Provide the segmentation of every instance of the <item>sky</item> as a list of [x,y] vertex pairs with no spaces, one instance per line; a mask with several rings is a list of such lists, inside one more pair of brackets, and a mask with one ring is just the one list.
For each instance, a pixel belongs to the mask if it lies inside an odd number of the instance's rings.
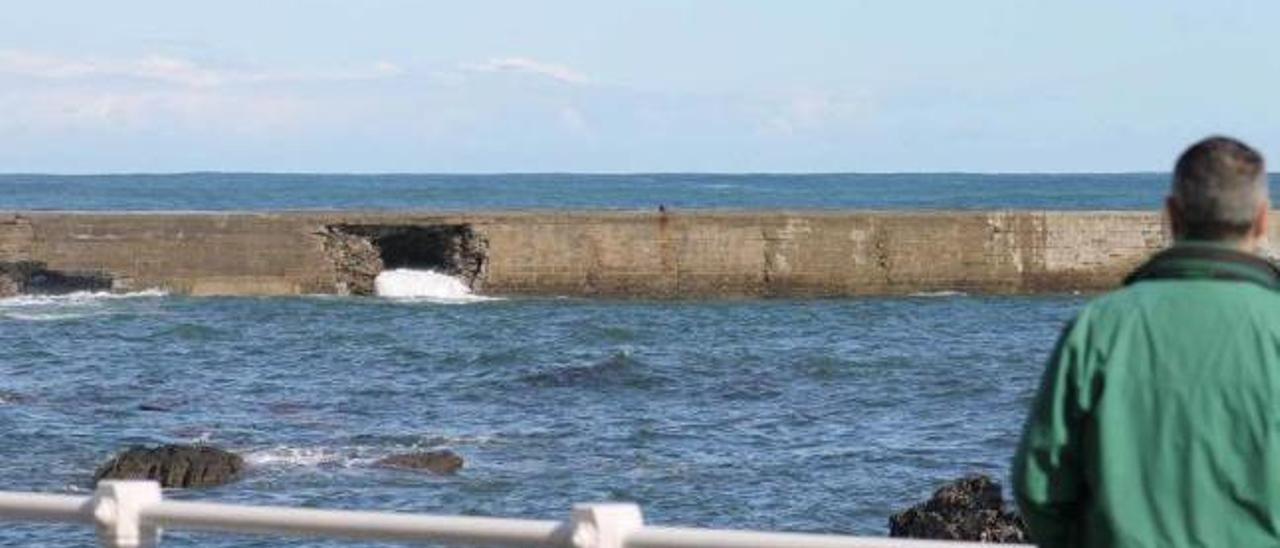
[[147,1],[77,2],[43,0],[8,4],[0,21],[0,172],[94,173],[199,171],[496,173],[509,172],[1069,172],[1166,171],[1182,147],[1207,134],[1233,134],[1280,158],[1280,2],[957,0],[853,0],[377,1]]

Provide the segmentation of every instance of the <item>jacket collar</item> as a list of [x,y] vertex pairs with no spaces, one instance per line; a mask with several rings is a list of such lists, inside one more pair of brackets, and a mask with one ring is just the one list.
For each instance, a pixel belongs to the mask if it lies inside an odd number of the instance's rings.
[[1123,280],[1126,286],[1142,281],[1168,279],[1207,279],[1255,283],[1271,289],[1280,289],[1280,268],[1270,261],[1260,256],[1217,243],[1193,241],[1180,241],[1170,248],[1157,254]]

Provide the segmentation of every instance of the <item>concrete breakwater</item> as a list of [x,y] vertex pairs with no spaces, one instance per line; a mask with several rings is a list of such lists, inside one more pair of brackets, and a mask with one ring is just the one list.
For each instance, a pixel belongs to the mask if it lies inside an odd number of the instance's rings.
[[226,295],[371,294],[375,275],[387,268],[432,269],[458,276],[478,292],[487,294],[659,298],[784,297],[912,294],[943,291],[1007,294],[1102,290],[1114,287],[1127,272],[1169,240],[1160,215],[1154,212],[1069,212],[1045,211],[939,212],[690,211],[686,212],[546,212],[434,213],[396,212],[154,213],[0,212],[0,293],[58,291],[79,280],[120,291],[160,288],[177,294]]

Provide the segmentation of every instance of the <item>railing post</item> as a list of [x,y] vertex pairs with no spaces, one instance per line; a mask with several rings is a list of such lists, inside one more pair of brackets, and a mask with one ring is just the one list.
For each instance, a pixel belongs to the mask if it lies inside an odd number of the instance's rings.
[[571,522],[573,527],[572,545],[576,548],[625,548],[627,535],[644,527],[642,512],[638,505],[627,503],[601,503],[574,505]]
[[93,512],[101,545],[108,548],[149,548],[158,545],[160,532],[159,528],[146,526],[142,523],[141,511],[144,507],[162,501],[162,493],[159,484],[153,481],[110,480],[98,482],[93,501]]

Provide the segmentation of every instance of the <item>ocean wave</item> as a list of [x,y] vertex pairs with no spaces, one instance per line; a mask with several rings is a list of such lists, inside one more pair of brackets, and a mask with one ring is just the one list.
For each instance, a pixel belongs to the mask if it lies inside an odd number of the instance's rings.
[[429,449],[462,445],[472,445],[479,446],[495,444],[500,442],[501,438],[497,435],[474,434],[476,435],[446,435],[430,436],[422,439],[422,443],[414,445],[415,449],[420,449],[425,447]]
[[452,437],[443,436],[423,440],[427,443],[414,443],[402,445],[356,445],[331,447],[319,446],[296,446],[280,445],[241,452],[248,465],[261,468],[356,468],[373,467],[381,459],[397,454],[437,450],[457,445],[478,445],[475,441],[478,437],[466,436]]
[[559,366],[526,375],[521,379],[530,385],[544,387],[621,386],[643,388],[659,385],[666,380],[649,373],[647,364],[633,357],[630,349],[622,349],[615,352],[603,360],[585,365]]
[[195,323],[181,322],[166,329],[160,330],[144,338],[159,340],[172,339],[192,341],[198,341],[215,340],[223,337],[227,332],[221,329],[207,325]]
[[504,300],[500,298],[475,295],[459,298],[427,297],[382,297],[385,299],[396,303],[407,304],[457,305],[459,305]]
[[163,297],[168,295],[168,292],[158,289],[149,289],[136,292],[117,293],[107,292],[77,292],[55,295],[40,295],[36,294],[15,296],[6,298],[0,298],[0,308],[14,308],[92,304],[104,301],[110,301],[141,298]]
[[250,451],[244,454],[245,462],[251,466],[266,467],[348,467],[371,464],[378,458],[364,455],[361,448],[292,447],[288,446],[276,446],[268,448]]
[[909,297],[920,298],[939,298],[960,297],[964,297],[968,296],[968,293],[962,291],[950,290],[942,290],[940,291],[927,291],[917,292],[909,294]]
[[104,304],[142,298],[166,297],[169,293],[156,289],[142,291],[126,293],[94,292],[78,292],[56,295],[22,295],[0,299],[0,317],[12,320],[35,322],[49,322],[74,320],[104,315],[112,312],[103,307]]
[[4,318],[13,320],[37,322],[52,321],[62,321],[80,319],[100,315],[95,313],[33,313],[8,312],[1,314]]
[[439,304],[463,304],[499,300],[495,298],[474,294],[464,281],[458,278],[430,270],[394,269],[381,272],[375,280],[375,291],[378,296],[399,302]]

